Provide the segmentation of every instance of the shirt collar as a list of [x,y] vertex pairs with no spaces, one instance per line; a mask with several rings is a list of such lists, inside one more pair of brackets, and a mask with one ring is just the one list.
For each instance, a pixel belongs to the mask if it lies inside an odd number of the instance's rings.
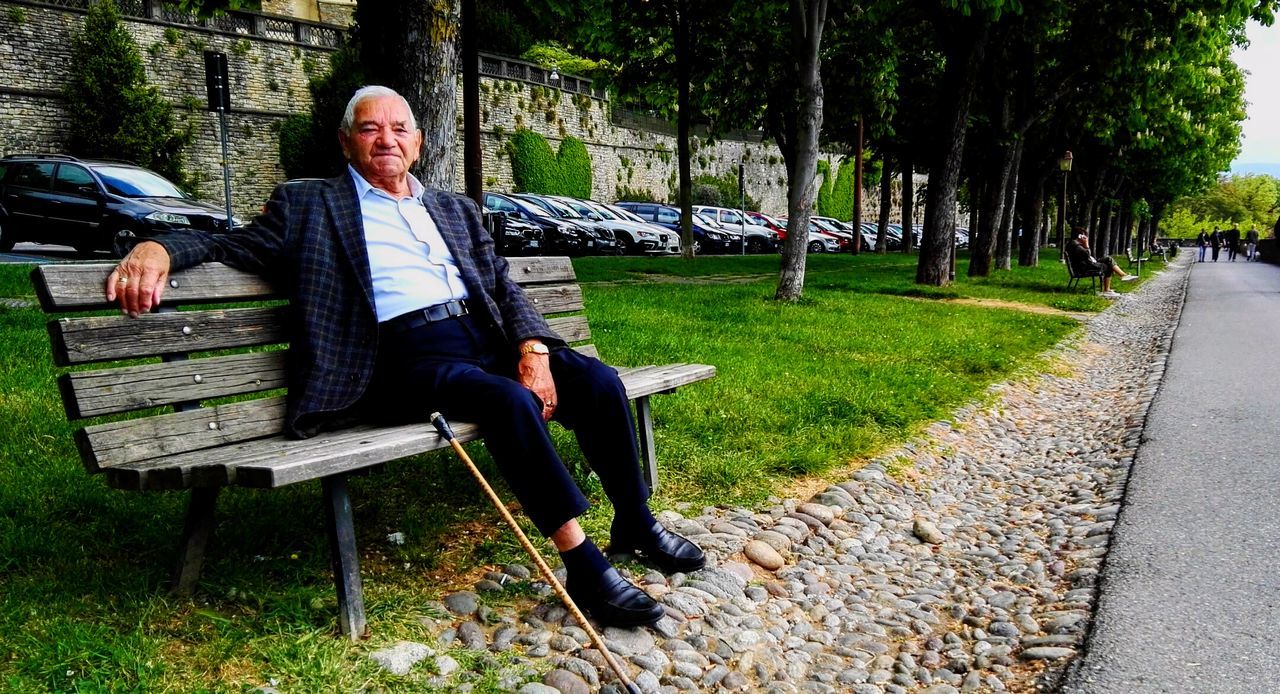
[[[392,197],[390,194],[374,187],[352,166],[348,163],[348,171],[353,180],[356,190],[358,199],[362,199],[371,191],[378,191],[376,193],[388,198]],[[407,174],[411,196],[415,199],[420,199],[424,191],[424,187],[412,173]]]

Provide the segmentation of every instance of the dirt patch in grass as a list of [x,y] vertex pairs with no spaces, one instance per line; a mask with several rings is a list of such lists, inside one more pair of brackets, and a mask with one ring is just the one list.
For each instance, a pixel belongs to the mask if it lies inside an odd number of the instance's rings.
[[916,297],[904,297],[922,301],[940,301],[948,303],[991,308],[1014,310],[1037,314],[1069,317],[1078,320],[1083,320],[1087,318],[1088,314],[1077,312],[1068,311],[1048,306],[996,299],[964,297],[939,299],[931,299]]

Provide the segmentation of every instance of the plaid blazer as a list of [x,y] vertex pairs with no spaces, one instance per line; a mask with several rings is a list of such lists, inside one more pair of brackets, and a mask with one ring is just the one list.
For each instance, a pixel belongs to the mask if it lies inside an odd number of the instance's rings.
[[[308,179],[286,182],[275,189],[262,214],[246,226],[219,235],[183,230],[154,238],[169,252],[173,271],[213,260],[269,277],[288,292],[292,305],[290,313],[291,344],[285,433],[304,439],[328,423],[348,418],[370,386],[377,357],[379,335],[370,269],[359,204],[351,177],[347,173],[332,179]],[[469,301],[475,318],[498,328],[511,344],[535,337],[555,347],[566,344],[550,328],[519,286],[509,278],[507,260],[495,254],[493,241],[483,226],[475,203],[466,197],[443,191],[427,190],[420,197],[456,260],[470,297]]]

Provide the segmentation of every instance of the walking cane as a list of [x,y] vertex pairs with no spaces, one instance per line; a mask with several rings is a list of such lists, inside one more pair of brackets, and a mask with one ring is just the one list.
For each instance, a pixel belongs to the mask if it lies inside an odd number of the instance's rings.
[[439,412],[430,414],[430,420],[440,434],[451,446],[455,452],[463,461],[490,500],[516,535],[521,545],[532,559],[544,578],[575,619],[588,635],[593,645],[600,650],[606,661],[630,694],[640,694],[641,690],[635,684],[578,607],[535,548],[456,438],[449,424]]

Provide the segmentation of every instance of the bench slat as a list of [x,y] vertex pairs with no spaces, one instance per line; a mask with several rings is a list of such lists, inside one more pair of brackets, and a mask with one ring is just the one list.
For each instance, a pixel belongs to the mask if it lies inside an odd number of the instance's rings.
[[60,379],[68,420],[112,414],[147,408],[264,391],[286,386],[285,350],[276,350],[137,366],[65,373]]
[[553,331],[567,342],[571,343],[589,340],[591,336],[586,316],[570,316],[568,317],[552,318],[547,321]]
[[284,397],[270,397],[86,427],[76,435],[87,470],[94,472],[138,461],[196,451],[277,434],[283,430],[285,403]]
[[134,358],[280,343],[287,339],[284,323],[287,306],[160,313],[150,313],[134,318],[121,315],[58,319],[49,323],[49,330],[53,341],[55,361],[62,366],[100,361]]
[[543,315],[584,310],[581,287],[575,284],[558,284],[526,287],[525,291],[534,305]]
[[[126,489],[172,489],[206,485],[233,484],[255,487],[276,487],[369,466],[446,446],[428,423],[384,427],[363,425],[302,440],[285,439],[279,432],[283,416],[282,398],[272,398],[132,421],[185,420],[181,433],[166,425],[153,432],[157,441],[131,439],[145,432],[125,435],[120,423],[96,427],[97,444],[103,445],[99,467],[107,468],[109,484]],[[640,397],[713,377],[716,369],[709,365],[677,364],[618,370],[630,397]],[[454,428],[462,441],[478,438],[478,432],[468,423],[454,423]],[[101,465],[104,454],[122,456],[111,465]],[[267,405],[277,406],[274,424],[268,419],[273,413],[263,411]],[[216,417],[196,416],[216,409],[221,411]],[[219,430],[208,429],[208,422],[218,422]],[[191,446],[182,452],[174,449],[179,446]]]
[[[164,304],[224,302],[238,300],[260,300],[278,297],[270,282],[257,275],[237,270],[219,263],[207,263],[174,273],[164,296]],[[32,279],[42,307],[46,312],[77,311],[115,308],[104,301],[103,294],[105,280],[117,263],[85,263],[81,264],[52,264],[38,266],[32,273]],[[566,257],[509,258],[509,276],[522,285],[574,281],[575,277],[570,260]]]

